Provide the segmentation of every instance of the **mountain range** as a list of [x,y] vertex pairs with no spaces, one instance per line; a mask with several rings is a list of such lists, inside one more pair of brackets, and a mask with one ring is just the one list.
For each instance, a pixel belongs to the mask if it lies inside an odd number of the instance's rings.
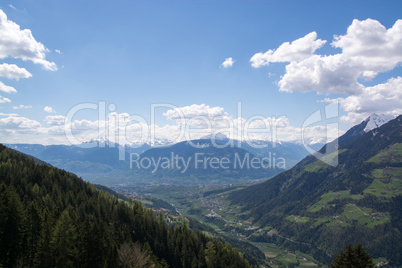
[[[90,149],[85,143],[80,146],[70,145],[9,144],[5,144],[6,146],[42,160],[54,166],[76,174],[86,180],[97,184],[112,185],[126,183],[131,183],[147,185],[152,184],[200,185],[215,184],[242,183],[269,178],[291,167],[309,153],[302,144],[287,142],[275,143],[263,140],[248,142],[228,139],[225,135],[221,134],[196,140],[180,142],[169,146],[144,144],[140,146],[124,146],[124,161],[119,159],[119,147],[116,143],[113,147],[106,141],[99,141],[99,146]],[[249,165],[252,159],[256,161],[271,161],[272,168],[247,168],[238,169],[233,166],[245,163]],[[160,161],[169,158],[169,163],[165,162],[165,167],[169,164],[169,168],[163,168],[150,164],[144,161]],[[172,155],[184,159],[189,165],[185,172],[183,166],[176,165]],[[219,160],[218,166],[221,166],[220,160],[228,161],[231,165],[226,168],[225,163],[223,168],[213,168],[217,165],[206,161],[214,161]],[[136,158],[143,159],[141,167],[136,169]],[[200,157],[197,168],[195,161],[196,156]]]
[[[165,184],[174,185],[204,185],[242,183],[268,179],[292,167],[309,154],[303,144],[288,142],[273,142],[265,140],[242,141],[230,139],[221,133],[196,140],[185,141],[170,145],[163,146],[163,141],[152,144],[142,144],[138,146],[125,146],[123,150],[124,160],[119,160],[120,149],[118,145],[99,139],[97,147],[89,147],[88,144],[74,145],[51,145],[47,146],[35,144],[6,144],[8,147],[33,156],[54,166],[76,174],[84,179],[93,183],[110,186],[118,184],[155,185]],[[351,129],[339,142],[340,147],[343,141],[350,142],[368,130],[390,120],[390,116],[373,114],[368,119]],[[320,148],[324,144],[314,144],[315,148]]]

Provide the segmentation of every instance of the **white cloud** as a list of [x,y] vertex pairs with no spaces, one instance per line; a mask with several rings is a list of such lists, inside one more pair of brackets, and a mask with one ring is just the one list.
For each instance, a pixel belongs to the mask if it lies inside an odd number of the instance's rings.
[[10,117],[0,119],[0,126],[5,129],[9,129],[13,130],[18,129],[25,129],[34,130],[42,126],[39,122],[24,117],[8,116]]
[[66,117],[61,115],[56,115],[54,116],[46,116],[45,120],[48,125],[53,125],[51,126],[58,125],[63,125],[65,122]]
[[233,58],[231,57],[227,58],[225,60],[220,66],[224,68],[232,67],[234,63]]
[[56,49],[55,52],[59,54],[63,54],[60,50]]
[[300,61],[313,55],[315,51],[323,46],[326,42],[325,40],[317,39],[317,32],[311,32],[305,36],[294,41],[290,43],[286,42],[284,43],[276,49],[271,49],[264,53],[260,52],[255,54],[250,60],[252,67],[257,68],[264,66],[268,66],[270,62],[287,62]]
[[5,63],[1,64],[0,65],[0,76],[3,77],[11,79],[15,79],[17,80],[21,78],[27,78],[32,77],[31,73],[28,72],[25,68],[21,68],[14,64],[10,64]]
[[326,56],[314,55],[300,62],[292,62],[286,66],[286,72],[285,74],[278,83],[280,91],[291,92],[303,92],[316,91],[319,93],[336,93],[353,94],[361,92],[364,86],[357,81],[361,73],[360,64],[355,61],[340,54]]
[[[233,119],[226,113],[222,107],[211,107],[207,105],[203,104],[194,104],[189,106],[179,107],[169,110],[163,114],[167,119],[171,120],[175,120],[178,126],[186,126],[193,127],[202,129],[207,127],[212,128],[222,128],[229,127],[229,125],[233,123]],[[202,135],[206,135],[205,133]]]
[[29,109],[33,107],[29,105],[22,105],[22,104],[18,106],[14,106],[13,108],[14,110],[19,109]]
[[84,120],[86,119],[82,120],[76,120],[71,123],[71,125],[74,130],[81,131],[93,130],[97,130],[99,126],[99,122],[97,121]]
[[0,81],[0,91],[2,91],[6,93],[16,93],[17,91],[16,89],[10,86],[5,85],[5,84]]
[[278,84],[281,91],[292,92],[298,91],[299,92],[316,91],[320,93],[331,93],[360,94],[364,88],[362,84],[358,82],[359,77],[368,80],[374,78],[379,73],[391,70],[397,66],[402,60],[402,20],[396,21],[393,27],[388,30],[376,20],[368,19],[363,21],[355,20],[348,28],[346,35],[340,36],[334,36],[334,40],[332,46],[342,49],[342,53],[328,56],[314,55],[299,62],[292,61],[286,67],[286,72]]
[[45,106],[43,110],[47,113],[56,113],[56,112],[52,107],[48,106],[46,106],[46,108]]
[[222,107],[211,107],[205,104],[194,104],[189,106],[179,107],[172,109],[169,110],[162,115],[166,116],[168,119],[173,120],[178,120],[183,118],[192,118],[196,116],[203,116],[209,118],[213,118],[227,115],[227,114]]
[[380,22],[372,19],[361,21],[355,19],[349,27],[348,27],[346,35],[340,36],[334,36],[334,40],[331,45],[342,49],[342,55],[353,59],[361,64],[361,69],[362,73],[360,75],[364,78],[371,79],[379,73],[391,70],[399,63],[402,61],[402,20],[397,20],[393,26],[393,27],[387,30]]
[[11,4],[8,5],[8,6],[13,9],[16,10],[18,10]]
[[[10,99],[6,98],[7,97],[0,96],[0,103],[9,103],[12,101]],[[0,86],[1,88],[1,83]]]
[[376,85],[372,87],[366,87],[360,94],[338,99],[342,107],[349,114],[341,119],[354,124],[359,122],[366,118],[373,113],[398,115],[402,114],[402,77],[390,78],[386,83]]
[[45,69],[53,71],[57,70],[57,66],[54,62],[50,62],[45,59],[46,55],[45,54],[49,50],[41,43],[36,41],[29,29],[25,29],[21,30],[19,25],[7,19],[7,15],[0,9],[0,60],[9,57],[18,58],[27,61],[31,61],[37,64],[41,64]]
[[1,113],[0,111],[0,116],[18,116],[18,114],[14,113]]
[[[290,62],[286,67],[286,71],[278,83],[280,91],[291,92],[304,92],[315,91],[322,94],[345,94],[349,97],[339,99],[342,107],[349,114],[341,120],[356,123],[375,112],[380,113],[398,114],[402,113],[401,92],[401,78],[392,78],[385,83],[366,88],[363,80],[371,80],[380,73],[392,70],[402,62],[402,20],[397,20],[391,28],[387,29],[377,21],[370,18],[362,21],[354,20],[347,30],[345,35],[335,36],[331,45],[336,48],[340,48],[343,52],[332,55],[313,55],[314,51],[324,43],[314,43],[316,35],[299,39],[291,43],[285,43],[276,50],[270,50],[263,54],[259,53],[255,54],[251,60],[253,67],[259,67],[267,65],[271,62]],[[294,43],[305,38],[304,49],[298,50]],[[289,48],[295,46],[293,54]],[[304,50],[306,53],[296,53]],[[329,98],[324,101],[334,101]]]

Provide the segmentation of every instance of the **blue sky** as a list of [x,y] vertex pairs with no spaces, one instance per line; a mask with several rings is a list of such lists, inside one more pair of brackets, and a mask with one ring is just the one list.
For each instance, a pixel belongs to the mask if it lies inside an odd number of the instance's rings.
[[[34,39],[46,47],[45,60],[56,65],[58,70],[48,70],[41,64],[5,53],[0,63],[14,64],[27,70],[33,77],[16,79],[0,77],[1,82],[15,89],[16,93],[0,92],[1,97],[9,99],[0,104],[0,142],[57,143],[62,141],[49,127],[57,125],[50,116],[65,116],[72,107],[82,102],[114,104],[116,114],[137,114],[150,121],[150,105],[154,103],[168,103],[178,107],[192,106],[197,115],[201,104],[205,104],[203,112],[219,107],[230,117],[237,118],[238,101],[242,102],[242,117],[247,118],[254,115],[286,117],[288,125],[298,129],[309,115],[337,98],[341,100],[339,121],[342,132],[372,112],[398,114],[398,100],[382,109],[368,105],[361,109],[350,108],[354,101],[371,101],[366,99],[352,100],[347,97],[361,94],[351,89],[317,90],[313,87],[302,90],[291,87],[285,92],[278,83],[287,72],[285,68],[291,63],[279,55],[267,64],[254,68],[249,60],[257,53],[277,49],[285,42],[291,42],[315,31],[317,40],[327,41],[314,50],[312,55],[334,55],[356,47],[346,42],[342,48],[331,46],[335,35],[346,35],[347,30],[355,19],[361,22],[370,18],[389,30],[401,18],[402,2],[398,1],[1,1],[0,8],[6,15],[8,20],[32,32]],[[377,73],[368,79],[359,77],[357,81],[364,87],[373,87],[401,75],[400,55],[394,43],[394,54],[385,56],[397,59],[389,66],[377,65],[368,69]],[[86,111],[78,114],[74,119],[94,121],[98,120],[96,112]],[[157,120],[160,127],[178,123],[163,115],[161,110]],[[221,66],[226,58],[233,58],[233,66],[225,68]],[[33,134],[23,125],[25,121],[31,128],[42,128],[38,133]],[[400,82],[396,81],[391,90],[400,91]],[[365,72],[373,59],[365,57],[367,61]],[[300,62],[309,56],[305,56],[294,61]],[[394,93],[391,98],[399,98],[398,92]],[[22,105],[27,108],[13,109]],[[46,105],[53,109],[45,111]]]

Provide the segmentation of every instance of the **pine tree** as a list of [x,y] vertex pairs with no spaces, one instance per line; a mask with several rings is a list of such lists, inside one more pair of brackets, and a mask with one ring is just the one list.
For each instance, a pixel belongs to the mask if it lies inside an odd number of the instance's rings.
[[51,232],[53,226],[54,220],[51,216],[50,213],[47,208],[42,211],[42,221],[41,226],[40,235],[37,242],[37,252],[35,256],[34,262],[34,266],[37,267],[50,267],[52,262],[52,254],[50,250]]
[[38,244],[41,233],[41,229],[42,221],[39,209],[37,207],[36,203],[32,202],[28,207],[26,212],[25,225],[26,237],[25,241],[26,247],[25,259],[28,265],[28,266],[32,267],[34,263],[34,260],[38,250]]
[[0,185],[0,256],[0,264],[3,264],[3,267],[11,267],[15,266],[22,256],[23,248],[23,206],[17,193],[13,187],[5,187],[4,185]]
[[67,209],[62,213],[55,226],[52,237],[51,242],[51,250],[54,257],[54,265],[57,267],[74,267],[76,263],[76,258],[78,254],[77,249],[77,229]]
[[341,250],[339,254],[335,258],[331,266],[331,267],[336,268],[365,268],[374,267],[374,263],[372,257],[363,247],[360,243],[354,246],[347,244],[345,251]]

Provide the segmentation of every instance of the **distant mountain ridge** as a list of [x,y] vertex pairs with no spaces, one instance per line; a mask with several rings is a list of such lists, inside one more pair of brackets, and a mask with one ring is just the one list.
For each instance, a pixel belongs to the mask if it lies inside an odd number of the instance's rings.
[[[119,150],[118,146],[110,147],[106,145],[103,147],[90,147],[70,145],[59,145],[17,144],[5,144],[7,147],[35,157],[44,161],[54,166],[76,174],[86,180],[97,184],[110,185],[116,184],[121,182],[120,178],[124,178],[131,175],[128,167],[128,163],[124,161],[119,160]],[[147,143],[137,148],[124,147],[124,155],[127,162],[132,153],[142,153],[151,147]]]
[[[164,143],[158,143],[156,147],[148,144],[120,147],[118,145],[105,140],[96,140],[77,146],[60,145],[16,144],[6,144],[6,146],[45,161],[54,166],[74,173],[93,183],[108,185],[124,183],[155,184],[176,183],[207,184],[211,182],[208,177],[213,176],[214,184],[236,183],[268,178],[284,170],[282,169],[274,169],[267,172],[259,171],[252,172],[227,170],[201,170],[197,173],[194,169],[182,175],[182,170],[163,170],[159,172],[133,171],[130,167],[130,155],[132,154],[154,159],[174,153],[175,155],[182,156],[182,149],[186,148],[187,152],[186,157],[192,156],[194,161],[195,153],[203,153],[202,147],[210,147],[209,157],[221,158],[225,156],[232,155],[229,159],[231,163],[235,163],[235,155],[241,156],[243,160],[247,151],[250,158],[264,158],[269,157],[273,159],[285,159],[284,168],[288,169],[308,154],[303,145],[289,142],[275,143],[268,141],[253,141],[249,142],[233,140],[229,140],[224,134],[218,133],[217,135],[207,136],[203,139],[181,142],[171,145]],[[120,148],[124,151],[125,161],[119,160]],[[194,149],[184,146],[185,144],[199,148]],[[93,147],[93,142],[97,142],[99,146]],[[181,177],[177,180],[171,181],[173,177]],[[168,150],[174,150],[168,154]],[[216,144],[218,148],[213,148]]]
[[[137,177],[154,179],[159,178],[165,183],[176,185],[198,185],[219,184],[242,183],[269,178],[283,171],[283,166],[279,165],[279,161],[274,163],[271,155],[271,163],[269,158],[264,158],[255,155],[244,149],[239,146],[227,145],[228,140],[200,139],[198,140],[184,141],[168,147],[160,148],[152,148],[140,155],[136,163],[146,160],[147,168],[143,168],[139,165],[133,170],[138,170]],[[159,161],[165,162],[165,166],[155,164]],[[148,167],[148,162],[152,162],[151,167]]]
[[[210,183],[219,184],[247,182],[272,177],[285,169],[289,169],[309,154],[302,144],[287,142],[273,142],[266,140],[239,141],[230,139],[223,133],[214,133],[197,140],[185,141],[171,145],[165,140],[156,141],[152,144],[135,144],[121,148],[116,144],[103,138],[85,143],[78,146],[57,145],[21,144],[6,144],[8,147],[33,156],[52,165],[77,174],[85,179],[94,183],[109,185],[124,183],[163,184],[167,183],[184,184],[206,184]],[[247,151],[250,158],[270,158],[274,160],[285,159],[284,169],[278,168],[267,170],[237,170],[233,169],[219,170],[202,169],[198,170],[191,168],[184,174],[179,170],[166,169],[150,172],[146,170],[134,171],[130,168],[130,154],[138,155],[152,159],[163,157],[173,154],[194,159],[196,153],[208,152],[209,157],[221,158],[232,155],[227,159],[234,164],[236,160],[235,155],[241,156],[243,161]],[[346,142],[350,142],[365,133],[365,129],[383,124],[389,117],[383,115],[379,116],[374,114],[370,118],[348,131],[339,141],[340,146]],[[123,149],[125,161],[119,160],[119,154]],[[316,144],[314,148],[319,148],[320,144]],[[200,147],[212,147],[204,150]],[[223,148],[211,148],[215,146]],[[195,162],[191,162],[193,167]],[[187,144],[192,146],[183,146]],[[189,148],[193,146],[198,148]]]
[[[26,144],[6,144],[6,146],[35,157],[52,165],[74,173],[93,183],[108,185],[124,183],[153,184],[177,183],[181,184],[236,183],[258,180],[271,177],[284,170],[275,168],[270,170],[246,172],[248,170],[209,170],[205,169],[196,171],[190,168],[189,172],[183,175],[182,170],[162,170],[151,172],[145,170],[137,171],[130,170],[130,155],[133,154],[152,159],[173,154],[180,156],[183,152],[182,149],[187,149],[187,157],[192,156],[194,161],[195,153],[206,151],[200,148],[192,149],[182,145],[189,144],[198,147],[212,147],[216,145],[221,148],[209,152],[211,157],[221,158],[230,155],[229,159],[231,163],[235,163],[235,155],[246,156],[244,150],[249,153],[250,157],[278,159],[285,159],[285,170],[292,167],[309,154],[302,144],[287,142],[273,142],[266,140],[239,141],[230,139],[223,133],[214,133],[197,140],[185,141],[174,144],[165,140],[158,140],[151,144],[146,143],[129,145],[121,148],[116,144],[103,138],[84,143],[79,146]],[[389,117],[373,115],[361,124],[351,129],[339,142],[340,147],[343,142],[350,142],[366,132],[363,130],[369,126],[381,125]],[[121,149],[123,150],[125,161],[118,160]],[[321,144],[315,144],[314,148],[321,148]]]

